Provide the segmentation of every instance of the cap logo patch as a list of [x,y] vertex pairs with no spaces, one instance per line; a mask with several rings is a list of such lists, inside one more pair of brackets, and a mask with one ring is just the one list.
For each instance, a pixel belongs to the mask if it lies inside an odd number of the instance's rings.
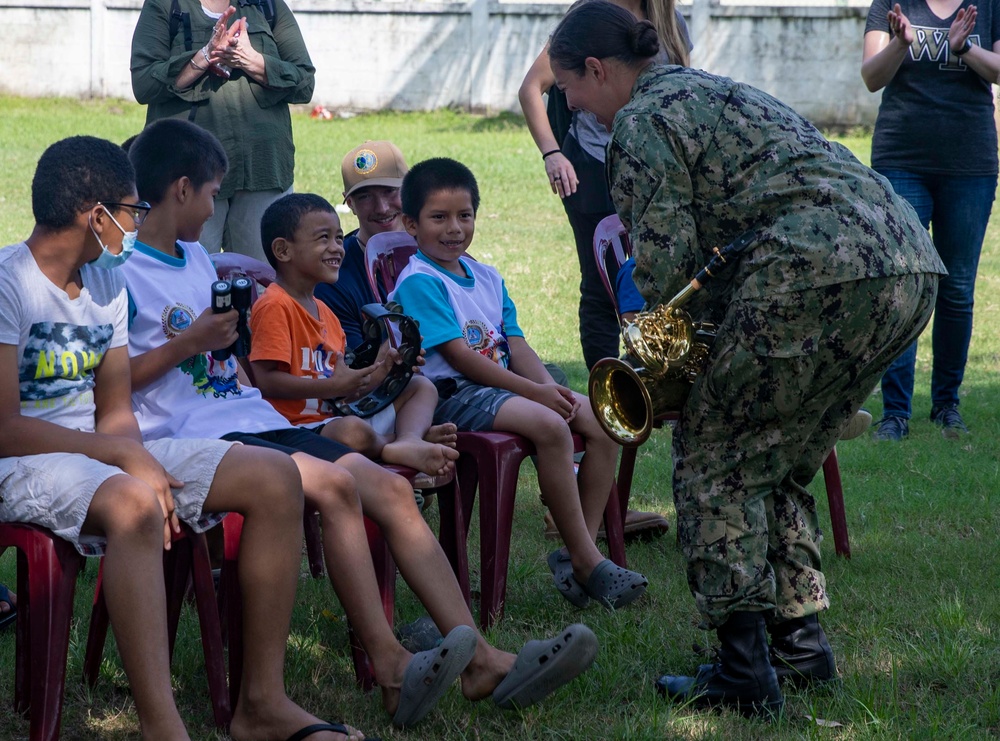
[[378,166],[378,159],[376,154],[370,149],[363,149],[358,152],[354,160],[354,168],[356,173],[360,175],[366,175],[372,172]]

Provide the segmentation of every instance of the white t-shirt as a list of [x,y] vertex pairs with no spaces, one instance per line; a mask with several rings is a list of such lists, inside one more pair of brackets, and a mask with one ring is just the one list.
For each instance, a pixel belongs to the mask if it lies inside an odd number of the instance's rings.
[[109,349],[127,344],[127,299],[121,272],[85,265],[79,270],[83,284],[79,298],[72,299],[42,273],[25,242],[0,249],[0,343],[18,347],[18,375],[22,414],[55,423],[68,428],[91,432],[95,430],[94,372]]
[[[290,428],[290,424],[254,388],[241,385],[237,378],[237,360],[231,356],[223,361],[215,360],[210,353],[201,353],[188,359],[150,384],[132,393],[133,407],[144,438],[218,438],[233,432],[255,433]],[[132,357],[143,354],[165,343],[169,338],[186,330],[211,303],[211,286],[217,279],[215,268],[203,247],[197,243],[178,244],[182,252],[181,258],[173,258],[138,241],[131,259],[122,267],[127,284],[132,313],[129,330],[129,352]]]

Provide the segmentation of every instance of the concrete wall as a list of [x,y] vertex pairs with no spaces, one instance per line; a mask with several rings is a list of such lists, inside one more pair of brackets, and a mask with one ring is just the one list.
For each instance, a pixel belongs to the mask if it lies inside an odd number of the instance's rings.
[[[414,110],[453,106],[482,110],[518,110],[516,91],[524,74],[568,5],[559,3],[518,4],[484,0],[459,3],[412,0],[290,0],[318,72],[314,101],[334,110],[402,109]],[[793,7],[720,4],[715,0],[695,0],[694,4],[680,6],[690,22],[695,48],[691,65],[753,84],[784,100],[818,124],[845,126],[873,123],[879,97],[865,91],[859,71],[866,8],[853,5]],[[0,55],[0,91],[27,96],[109,96],[131,98],[128,67],[131,36],[142,0],[0,0],[0,23],[6,40]]]

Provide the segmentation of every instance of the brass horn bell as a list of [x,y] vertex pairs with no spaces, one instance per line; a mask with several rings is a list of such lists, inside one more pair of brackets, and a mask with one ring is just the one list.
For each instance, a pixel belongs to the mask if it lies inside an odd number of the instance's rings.
[[637,315],[634,322],[627,323],[622,331],[626,352],[624,359],[608,358],[600,360],[592,369],[589,380],[589,395],[594,413],[602,427],[611,438],[623,446],[640,446],[650,435],[656,418],[682,408],[690,391],[691,385],[703,366],[712,340],[714,327],[706,324],[695,324],[687,313],[668,304]]

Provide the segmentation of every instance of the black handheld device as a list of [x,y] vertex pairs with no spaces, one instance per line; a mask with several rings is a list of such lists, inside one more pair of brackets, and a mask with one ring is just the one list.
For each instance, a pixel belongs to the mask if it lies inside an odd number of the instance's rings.
[[[212,296],[211,303],[213,313],[224,313],[229,311],[233,308],[232,299],[232,286],[230,282],[225,280],[220,280],[213,283],[211,289]],[[217,361],[224,361],[228,359],[232,353],[231,347],[227,347],[212,351],[213,358]]]

